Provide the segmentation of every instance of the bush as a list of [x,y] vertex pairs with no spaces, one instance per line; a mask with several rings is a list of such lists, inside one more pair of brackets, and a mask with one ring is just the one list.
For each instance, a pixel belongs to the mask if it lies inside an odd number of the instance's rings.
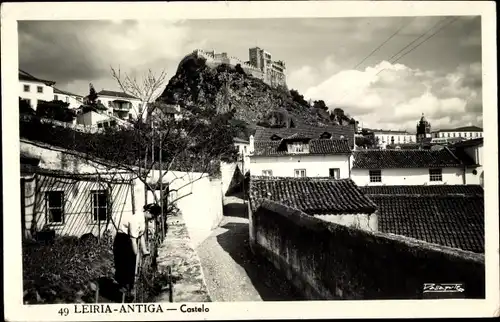
[[112,241],[110,237],[101,238],[100,243],[93,239],[82,241],[75,237],[59,237],[50,245],[34,242],[23,245],[23,274],[24,300],[26,304],[57,303],[93,302],[95,298],[95,291],[90,283],[96,283],[99,278],[105,276],[112,277],[114,273],[114,267],[112,249]]
[[40,101],[37,106],[36,115],[43,118],[47,118],[52,119],[63,122],[72,122],[76,116],[75,112],[68,108],[69,104],[59,100],[53,100],[55,101],[48,102],[44,101]]

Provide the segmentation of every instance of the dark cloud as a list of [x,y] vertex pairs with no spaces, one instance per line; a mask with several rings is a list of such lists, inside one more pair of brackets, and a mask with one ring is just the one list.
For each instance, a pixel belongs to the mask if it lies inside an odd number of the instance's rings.
[[90,22],[72,21],[21,21],[18,28],[19,36],[19,62],[20,68],[40,77],[51,79],[64,83],[73,81],[98,79],[110,71],[100,64],[92,47],[91,37],[98,36],[99,29],[108,27],[110,23],[101,21]]

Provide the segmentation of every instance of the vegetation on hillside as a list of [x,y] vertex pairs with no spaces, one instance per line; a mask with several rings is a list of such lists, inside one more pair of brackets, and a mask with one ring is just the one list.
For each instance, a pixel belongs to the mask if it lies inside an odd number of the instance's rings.
[[234,67],[222,64],[214,68],[207,66],[205,59],[192,55],[182,61],[176,74],[170,80],[158,101],[170,104],[179,104],[182,108],[190,109],[194,106],[204,109],[212,109],[219,113],[234,111],[234,117],[248,124],[267,126],[296,126],[300,123],[317,126],[332,125],[333,121],[326,109],[323,101],[317,101],[313,107],[298,91],[293,89],[289,91],[282,88],[273,88],[262,81],[247,74],[238,66]]

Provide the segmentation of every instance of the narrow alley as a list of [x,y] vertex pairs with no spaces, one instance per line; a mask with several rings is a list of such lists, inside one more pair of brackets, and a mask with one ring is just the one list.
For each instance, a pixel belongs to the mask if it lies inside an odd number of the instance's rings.
[[288,281],[278,273],[271,263],[255,258],[249,248],[248,220],[244,200],[236,197],[231,197],[227,200],[224,210],[224,218],[220,226],[212,232],[211,236],[202,243],[197,249],[212,301],[292,301],[301,299],[299,294],[293,289]]

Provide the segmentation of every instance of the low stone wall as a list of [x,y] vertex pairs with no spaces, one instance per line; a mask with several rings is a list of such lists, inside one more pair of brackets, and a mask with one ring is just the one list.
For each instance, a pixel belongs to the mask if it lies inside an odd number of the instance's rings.
[[[204,278],[200,260],[196,252],[191,245],[189,234],[182,214],[167,218],[168,229],[166,237],[158,252],[158,270],[164,271],[170,266],[174,283],[173,288],[173,302],[210,302],[211,300]],[[154,302],[169,302],[169,294],[166,292],[158,297]]]
[[425,283],[461,283],[465,290],[459,297],[474,298],[485,298],[485,278],[484,255],[477,254],[427,243],[405,237],[355,229],[317,219],[298,210],[265,200],[250,217],[250,242],[252,250],[268,259],[294,283],[298,290],[302,290],[308,299],[346,299],[350,300],[369,299],[416,299],[425,298],[423,287]]

